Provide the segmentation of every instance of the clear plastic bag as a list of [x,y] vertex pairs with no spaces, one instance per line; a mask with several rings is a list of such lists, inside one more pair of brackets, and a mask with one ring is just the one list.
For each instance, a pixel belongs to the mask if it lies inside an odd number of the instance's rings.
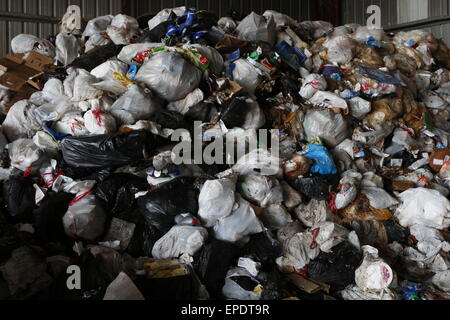
[[349,132],[346,121],[341,114],[337,115],[329,109],[325,110],[309,110],[305,116],[304,125],[304,129],[307,136],[308,140],[313,140],[320,137],[326,144],[333,148],[349,137],[350,132]]
[[136,81],[145,83],[151,89],[157,93],[161,97],[168,101],[175,101],[183,99],[190,93],[198,87],[202,77],[202,72],[192,64],[184,59],[182,55],[178,53],[165,51],[157,53],[153,56],[141,67],[136,76]]
[[334,63],[341,64],[345,64],[349,63],[353,59],[356,46],[352,39],[348,36],[344,35],[345,36],[337,36],[332,38],[327,41],[324,45],[328,50],[327,55],[329,61]]
[[242,190],[242,194],[250,201],[256,204],[260,207],[266,207],[271,204],[280,204],[283,200],[283,196],[282,189],[277,179],[272,177],[268,177],[253,175],[248,175],[243,177],[240,187]]
[[245,59],[239,59],[234,62],[235,66],[233,73],[233,78],[239,85],[243,87],[243,91],[251,95],[254,95],[256,89],[261,83],[263,79],[261,71],[252,65]]
[[85,37],[91,37],[106,31],[107,28],[111,23],[114,17],[115,16],[109,15],[103,15],[105,16],[100,16],[93,19],[89,20],[83,33],[84,38]]

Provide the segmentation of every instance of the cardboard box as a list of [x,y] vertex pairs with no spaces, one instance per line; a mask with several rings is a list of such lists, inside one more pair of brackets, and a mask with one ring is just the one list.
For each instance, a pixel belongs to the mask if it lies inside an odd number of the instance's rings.
[[5,72],[0,78],[0,85],[4,86],[18,93],[25,86],[29,80],[35,86],[35,82],[31,79],[37,75],[45,71],[46,66],[53,64],[53,59],[49,57],[40,54],[32,50],[24,60],[24,54],[8,55],[0,59],[0,70]]

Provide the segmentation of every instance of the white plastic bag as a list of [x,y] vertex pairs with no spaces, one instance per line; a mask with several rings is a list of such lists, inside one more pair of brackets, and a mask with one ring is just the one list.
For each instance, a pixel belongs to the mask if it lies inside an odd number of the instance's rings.
[[41,39],[33,35],[27,34],[20,34],[16,36],[11,40],[11,48],[12,52],[16,54],[21,53],[27,53],[31,51],[35,51],[43,55],[53,58],[55,57],[56,51],[54,45],[50,41]]
[[177,258],[186,254],[192,257],[204,244],[208,237],[208,232],[205,228],[197,226],[176,225],[169,230],[165,235],[154,244],[152,251],[152,256],[157,259],[162,259]]
[[181,16],[186,12],[186,8],[185,6],[181,6],[181,7],[174,8],[164,9],[157,13],[153,18],[148,21],[148,26],[150,31],[161,23],[167,21],[172,11],[177,16]]
[[304,79],[303,84],[299,93],[303,98],[308,99],[312,98],[317,91],[322,90],[326,90],[327,86],[327,83],[325,79],[322,75],[316,74],[310,74]]
[[86,129],[93,135],[110,134],[116,132],[117,127],[116,122],[113,116],[109,114],[105,111],[100,109],[91,110],[87,111],[84,115],[84,121]]
[[364,255],[364,260],[360,267],[355,271],[355,281],[357,286],[362,290],[368,292],[378,292],[387,289],[393,280],[393,272],[390,266],[380,259],[378,255],[378,250],[370,246],[363,246],[362,248]]
[[353,97],[352,99],[348,100],[348,103],[351,115],[357,119],[360,120],[364,119],[365,116],[371,112],[371,102],[368,101],[360,97]]
[[298,218],[304,225],[308,227],[312,227],[321,223],[327,220],[330,214],[328,208],[328,203],[325,201],[319,201],[313,199],[307,204],[301,204],[294,210]]
[[26,171],[29,167],[33,168],[41,162],[43,154],[37,145],[34,144],[33,140],[29,139],[19,139],[8,145],[9,155],[11,162],[11,166],[12,166],[22,171]]
[[163,44],[161,43],[138,43],[134,44],[131,44],[124,47],[122,49],[117,57],[120,60],[125,63],[129,65],[133,65],[132,59],[136,57],[135,56],[144,51],[148,49],[163,46]]
[[265,176],[276,176],[282,173],[281,162],[278,156],[265,149],[256,149],[241,157],[233,167],[233,171],[239,173],[239,175],[251,175],[257,174]]
[[258,219],[249,203],[241,197],[237,200],[238,208],[233,211],[229,216],[219,219],[213,228],[215,239],[233,243],[243,240],[248,236],[259,233],[264,231],[264,228],[262,224]]
[[325,143],[331,147],[335,147],[347,138],[348,138],[350,133],[347,127],[347,122],[341,114],[337,115],[330,109],[324,110],[309,110],[305,116],[304,125],[304,129],[308,140],[313,140],[320,137]]
[[236,183],[232,179],[224,178],[223,179],[213,180],[209,180],[205,182],[201,189],[198,201],[199,201],[199,207],[198,214],[202,221],[205,227],[213,227],[220,218],[225,218],[231,214],[235,201],[235,193]]
[[184,115],[188,112],[191,107],[203,101],[204,101],[204,94],[201,89],[197,88],[186,96],[184,99],[172,102],[167,105],[167,110],[172,111],[174,111]]
[[27,100],[21,100],[13,105],[10,109],[3,124],[2,123],[3,130],[9,141],[13,141],[22,138],[32,137],[41,127],[41,125],[36,118],[32,112],[36,107],[32,104],[27,102]]
[[252,65],[245,59],[239,59],[234,62],[235,68],[233,71],[233,80],[237,82],[243,89],[243,91],[251,95],[254,95],[256,89],[260,84],[262,82],[263,78],[261,74],[261,71]]
[[276,27],[273,16],[267,18],[259,15],[254,12],[251,13],[241,21],[236,29],[236,31],[238,38],[250,41],[262,41],[270,43],[272,45],[274,45],[276,37]]
[[88,181],[74,182],[69,184],[64,187],[64,191],[69,193],[76,194],[76,196],[69,205],[69,207],[63,218],[63,223],[66,234],[71,237],[93,241],[103,234],[104,229],[104,225],[106,221],[106,215],[101,206],[97,204],[97,201],[93,191],[96,181]]
[[106,33],[97,33],[90,36],[90,37],[85,43],[85,51],[86,53],[96,48],[107,45],[112,43],[111,39],[109,37]]
[[83,101],[98,98],[102,96],[103,92],[93,87],[92,84],[96,83],[98,80],[87,71],[83,69],[80,69],[78,74],[74,81],[73,96],[72,101]]
[[142,294],[133,282],[126,273],[120,272],[114,281],[110,283],[106,290],[103,300],[121,300],[119,301],[131,300],[135,301],[140,300],[145,300]]
[[140,120],[146,120],[157,111],[157,101],[153,98],[137,85],[129,85],[127,91],[118,99],[114,103],[108,110],[122,125],[131,125]]
[[109,15],[103,15],[105,16],[100,16],[93,19],[89,20],[83,33],[84,38],[85,37],[91,37],[102,32],[105,32],[107,28],[111,23],[114,17],[115,16]]
[[316,106],[330,108],[334,108],[347,109],[348,107],[347,102],[336,94],[331,92],[325,91],[317,91],[309,100],[310,103]]
[[400,223],[403,227],[409,227],[417,224],[441,230],[450,226],[450,201],[440,193],[438,191],[424,188],[417,188],[415,189],[410,189],[400,194],[399,197],[401,199],[402,203],[395,213]]
[[[225,279],[225,283],[222,289],[222,294],[228,299],[239,300],[252,301],[261,300],[262,287],[258,281],[244,268],[239,267],[229,270]],[[247,290],[243,288],[236,282],[232,278],[235,277],[247,277],[255,283],[255,287],[251,290]]]
[[398,201],[395,199],[384,190],[385,189],[373,187],[369,188],[370,187],[366,187],[361,190],[361,191],[368,199],[371,207],[381,210],[388,208],[389,208],[398,204]]
[[63,116],[60,120],[56,122],[54,126],[54,130],[58,132],[66,134],[70,134],[74,136],[80,136],[89,135],[89,131],[85,126],[85,122],[83,117],[80,112],[69,112]]
[[283,200],[283,194],[282,189],[277,179],[272,177],[268,177],[255,175],[245,175],[239,187],[242,189],[242,194],[250,201],[256,204],[260,207],[265,207],[271,204],[280,204]]
[[343,173],[340,182],[340,191],[336,195],[335,204],[337,209],[341,210],[345,208],[353,202],[356,198],[358,194],[358,190],[362,176],[361,174],[353,170],[348,171]]
[[157,93],[161,97],[168,101],[175,101],[183,99],[190,93],[197,88],[200,83],[202,77],[202,73],[199,69],[189,62],[185,60],[181,54],[174,52],[162,51],[153,56],[141,67],[136,76],[136,81],[145,83],[151,89]]
[[340,35],[342,36],[337,36],[332,38],[327,41],[324,45],[328,50],[327,54],[329,61],[338,64],[346,64],[352,61],[354,56],[355,44],[353,40],[349,36],[345,35]]
[[81,47],[81,41],[73,35],[66,35],[60,32],[56,37],[56,55],[55,59],[62,63],[65,67],[71,63],[79,56],[79,52]]
[[123,75],[127,75],[126,74],[128,70],[128,65],[125,63],[121,61],[117,60],[109,60],[99,65],[95,68],[90,71],[91,75],[92,75],[98,79],[104,80],[109,79],[115,79],[113,73],[115,72]]

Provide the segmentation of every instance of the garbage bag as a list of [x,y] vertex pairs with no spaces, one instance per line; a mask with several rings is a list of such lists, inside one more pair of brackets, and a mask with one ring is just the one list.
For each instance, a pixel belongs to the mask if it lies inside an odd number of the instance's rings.
[[115,16],[109,15],[103,15],[105,16],[100,16],[93,19],[89,20],[84,30],[82,35],[85,37],[91,37],[102,32],[105,32],[107,28],[111,23],[114,17]]
[[151,152],[161,144],[160,139],[149,132],[145,131],[133,131],[125,133],[118,133],[111,135],[103,135],[83,137],[69,137],[64,139],[61,143],[63,158],[67,165],[77,168],[102,168],[126,165],[138,160],[146,159]]
[[243,240],[245,241],[247,236],[265,231],[262,224],[256,216],[254,210],[247,201],[242,198],[237,199],[238,207],[229,216],[220,219],[214,226],[214,235],[216,239],[233,243]]
[[329,153],[326,147],[318,145],[313,144],[309,144],[306,153],[303,155],[307,158],[314,160],[314,163],[310,170],[311,173],[318,173],[322,175],[332,175],[337,173],[337,169],[335,165],[332,157]]
[[183,99],[191,92],[198,87],[201,80],[202,74],[201,70],[196,67],[185,59],[181,54],[174,52],[161,51],[153,56],[141,67],[136,76],[136,81],[145,83],[149,88],[153,90],[161,97],[169,101],[175,101]]
[[33,185],[33,181],[29,178],[17,177],[12,177],[3,184],[3,190],[5,199],[6,213],[18,222],[34,222],[32,214],[33,210],[36,206],[35,199],[35,195],[36,191]]
[[41,54],[49,57],[54,58],[56,54],[56,50],[54,45],[50,41],[41,39],[33,35],[27,34],[19,34],[14,37],[11,41],[11,49],[13,53],[17,54],[21,54],[21,53],[25,54],[31,51],[35,51]]
[[62,219],[66,212],[67,212],[69,203],[74,199],[75,195],[63,192],[56,193],[48,193],[39,205],[39,207],[33,210],[33,214],[35,222],[36,232],[37,237],[45,244],[54,242],[67,243],[68,239],[65,232]]
[[205,227],[212,227],[219,219],[227,217],[231,214],[235,201],[235,193],[236,183],[232,179],[225,178],[217,180],[209,180],[205,182],[201,189],[200,194],[198,199],[199,205],[198,215],[202,221]]
[[[163,232],[167,232],[175,223],[174,218],[181,213],[190,213],[197,216],[198,210],[198,197],[199,191],[196,187],[196,178],[190,177],[178,177],[166,183],[161,184],[155,189],[149,192],[146,196],[138,198],[137,203],[142,213],[148,222]],[[172,197],[175,193],[178,197]]]
[[308,99],[312,98],[316,92],[322,90],[322,91],[327,89],[327,83],[325,79],[322,75],[316,74],[309,74],[304,80],[301,88],[299,93],[303,98]]
[[345,241],[333,248],[333,251],[329,253],[321,252],[317,258],[311,261],[308,265],[308,278],[312,280],[331,285],[333,290],[341,290],[354,283],[355,275],[355,270],[361,265],[362,255],[359,250],[347,241]]
[[268,206],[268,205],[281,203],[283,200],[283,195],[281,186],[277,179],[272,177],[259,176],[255,175],[247,175],[242,178],[242,180],[240,184],[241,194],[248,200],[263,208]]
[[159,104],[156,99],[152,97],[137,85],[129,85],[127,91],[118,99],[114,103],[108,110],[122,125],[131,125],[140,120],[147,120],[152,114],[156,112]]
[[31,139],[18,139],[8,145],[9,155],[11,162],[11,166],[25,172],[28,170],[36,171],[45,160],[45,156],[39,148]]
[[326,178],[320,175],[309,174],[305,176],[296,178],[295,180],[290,181],[291,186],[295,189],[308,197],[312,199],[319,200],[323,200],[325,201],[329,200],[330,188],[332,186]]
[[417,188],[413,189],[410,189],[400,194],[399,197],[402,203],[398,208],[395,214],[400,223],[403,227],[409,227],[417,224],[434,228],[441,230],[450,226],[450,221],[448,218],[448,213],[450,209],[450,202],[442,194],[435,190],[422,188]]
[[251,13],[241,21],[236,29],[237,34],[239,39],[242,39],[250,41],[262,41],[267,42],[271,45],[274,45],[276,37],[276,27],[273,16],[269,16],[268,18],[259,15],[254,12]]
[[92,241],[103,235],[106,219],[106,215],[103,209],[99,204],[95,196],[93,188],[97,181],[86,180],[81,182],[74,182],[64,187],[65,191],[76,195],[76,197],[69,203],[67,211],[63,217],[63,222],[65,231],[68,236],[78,239],[90,240]]
[[122,45],[110,44],[96,48],[77,58],[71,63],[66,67],[70,68],[70,67],[79,69],[83,69],[89,72],[96,67],[105,62],[111,58],[117,56],[120,52],[123,47]]
[[71,63],[79,56],[79,52],[81,48],[81,41],[73,35],[66,35],[60,32],[56,37],[56,55],[55,59],[62,63],[65,67],[66,66]]
[[127,274],[122,271],[117,277],[106,289],[105,295],[103,300],[117,300],[124,301],[129,300],[136,301],[141,300],[145,300],[142,294]]
[[244,59],[239,59],[233,62],[234,68],[232,73],[234,82],[235,81],[243,88],[243,92],[247,93],[251,95],[254,95],[256,88],[262,83],[263,77],[260,71],[246,60]]
[[221,294],[221,290],[224,284],[227,273],[231,266],[235,263],[239,253],[239,249],[236,245],[226,242],[220,241],[215,239],[211,239],[211,242],[205,245],[194,260],[194,264],[196,272],[202,282],[205,286],[212,298],[220,298]]
[[333,113],[334,112],[328,109],[326,110],[309,110],[305,117],[303,126],[308,139],[309,140],[313,140],[320,137],[327,145],[333,148],[349,137],[350,132],[349,132],[346,121],[341,114],[337,115]]
[[378,249],[368,246],[362,247],[364,255],[364,260],[360,267],[355,271],[355,281],[357,286],[364,291],[371,292],[378,292],[382,290],[387,289],[393,280],[393,272],[390,266],[383,261],[378,257]]
[[141,191],[146,191],[149,186],[146,179],[132,174],[122,173],[113,173],[104,180],[97,184],[96,191],[96,196],[103,201],[102,205],[111,215],[115,215],[125,211],[127,213],[132,211],[136,203],[135,194]]
[[87,111],[84,115],[84,123],[86,128],[90,133],[94,135],[111,134],[116,132],[117,127],[116,122],[113,116],[109,114],[105,111],[100,109],[91,110]]
[[30,103],[25,100],[21,100],[12,106],[7,114],[2,126],[4,132],[9,141],[14,141],[20,138],[31,138],[41,127],[40,123],[32,111],[37,107]]
[[225,284],[222,289],[222,293],[227,299],[240,300],[260,300],[263,288],[259,282],[244,268],[239,267],[229,270],[225,279]]
[[205,228],[198,226],[176,225],[169,230],[165,235],[154,244],[152,251],[152,256],[157,259],[179,258],[180,256],[187,255],[192,257],[203,246],[206,241],[208,236],[208,232]]

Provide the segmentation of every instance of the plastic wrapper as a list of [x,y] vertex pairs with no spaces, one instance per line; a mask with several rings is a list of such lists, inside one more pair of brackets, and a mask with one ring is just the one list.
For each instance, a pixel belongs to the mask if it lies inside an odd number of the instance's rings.
[[179,53],[167,52],[160,52],[155,55],[144,64],[136,75],[136,81],[145,83],[149,88],[153,90],[161,97],[169,101],[176,101],[184,98],[191,92],[198,87],[203,73],[197,68],[182,57]]

